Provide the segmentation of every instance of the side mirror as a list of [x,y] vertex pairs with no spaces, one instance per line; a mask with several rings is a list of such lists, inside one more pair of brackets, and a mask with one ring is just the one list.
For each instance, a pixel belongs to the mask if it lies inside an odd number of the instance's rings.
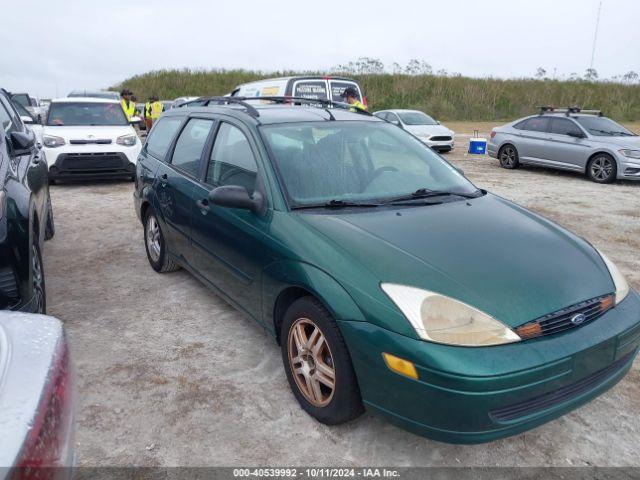
[[392,124],[401,128],[402,128],[402,126],[399,120],[390,120],[390,124],[391,122]]
[[136,125],[141,123],[141,118],[138,116],[132,116],[129,121],[130,124],[132,125]]
[[586,138],[586,135],[582,132],[574,131],[571,131],[567,132],[567,135],[575,138]]
[[30,116],[24,115],[20,116],[20,117],[23,123],[23,124],[27,125],[34,124],[36,123],[34,119]]
[[262,209],[264,204],[264,200],[260,192],[254,191],[253,196],[250,196],[246,188],[241,186],[230,185],[228,186],[221,186],[214,189],[209,192],[208,198],[211,203],[222,207],[248,210],[254,213],[259,213]]
[[27,133],[23,132],[12,132],[10,135],[10,141],[14,154],[22,154],[32,149],[35,145],[36,141],[35,134],[30,129]]

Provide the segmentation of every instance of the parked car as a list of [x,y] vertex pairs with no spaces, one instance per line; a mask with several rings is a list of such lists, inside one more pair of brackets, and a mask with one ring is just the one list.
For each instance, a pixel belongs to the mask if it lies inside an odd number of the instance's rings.
[[42,122],[46,115],[47,106],[42,104],[37,98],[32,97],[26,93],[11,93],[10,96],[13,102],[17,103],[23,106],[35,119],[37,123],[42,123]]
[[62,323],[53,317],[24,313],[0,311],[0,397],[0,475],[0,479],[38,479],[71,478],[71,468],[74,464],[75,396],[73,370],[68,346]]
[[488,441],[527,430],[559,416],[598,396],[623,378],[633,363],[640,341],[640,295],[631,289],[615,265],[584,239],[511,202],[480,189],[413,135],[364,112],[350,112],[335,104],[333,109],[253,103],[241,98],[210,99],[211,106],[179,108],[166,112],[153,128],[140,155],[134,199],[150,266],[159,273],[183,267],[267,331],[280,343],[285,371],[290,385],[302,408],[321,423],[336,424],[355,418],[367,407],[384,415],[405,428],[442,441],[472,443]]
[[43,143],[49,169],[49,177],[52,182],[62,179],[133,178],[138,154],[141,147],[141,143],[136,132],[126,117],[119,101],[115,100],[95,98],[69,97],[52,100],[43,132]]
[[23,123],[5,91],[0,89],[0,123],[4,134],[0,136],[0,310],[8,309],[40,313],[46,313],[46,287],[42,259],[43,241],[53,237],[55,230],[52,207],[47,179],[47,167],[43,152],[37,145],[34,133]]
[[378,117],[408,131],[430,147],[440,152],[450,152],[454,147],[454,132],[442,125],[431,117],[423,112],[415,110],[409,110],[395,109],[393,110],[384,110],[373,113]]
[[342,94],[347,87],[353,87],[358,93],[358,100],[366,106],[367,101],[358,83],[354,80],[343,77],[321,76],[292,76],[290,77],[271,78],[238,85],[231,93],[230,96],[247,97],[284,96],[300,97],[309,99],[332,100],[336,102],[343,102]]
[[68,97],[94,98],[108,99],[120,101],[121,97],[119,92],[113,91],[87,90],[72,90],[68,95]]
[[502,168],[513,169],[521,165],[533,165],[577,172],[585,174],[593,181],[599,183],[610,183],[617,179],[640,180],[640,137],[616,122],[602,115],[601,111],[585,111],[575,107],[556,109],[549,107],[542,107],[539,114],[523,118],[492,130],[488,148],[489,155],[499,159]]

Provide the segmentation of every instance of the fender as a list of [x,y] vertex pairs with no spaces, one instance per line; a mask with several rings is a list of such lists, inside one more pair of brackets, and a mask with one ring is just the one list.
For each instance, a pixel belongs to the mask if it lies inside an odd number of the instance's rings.
[[322,270],[309,264],[293,260],[281,260],[271,264],[262,271],[262,322],[267,331],[277,338],[278,334],[276,324],[279,319],[275,317],[275,309],[278,299],[283,292],[290,288],[295,287],[308,291],[321,301],[331,313],[336,320],[366,321],[362,312],[347,291],[331,276]]

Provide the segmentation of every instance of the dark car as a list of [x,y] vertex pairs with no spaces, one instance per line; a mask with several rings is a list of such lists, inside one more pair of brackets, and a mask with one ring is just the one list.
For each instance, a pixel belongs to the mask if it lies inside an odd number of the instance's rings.
[[[414,432],[444,441],[467,443],[485,442],[527,430],[577,408],[610,388],[628,373],[640,344],[640,298],[613,263],[585,240],[534,213],[476,187],[448,162],[411,134],[373,116],[327,100],[261,97],[254,105],[250,99],[220,98],[206,100],[202,106],[171,109],[155,124],[137,162],[135,208],[143,224],[148,261],[158,273],[183,267],[263,327],[280,342],[284,368],[294,394],[305,411],[324,424],[337,424],[357,417],[365,407]],[[307,102],[318,106],[290,106]]]
[[17,112],[12,105],[5,91],[0,90],[0,124],[4,133],[0,136],[0,309],[18,310],[39,313],[46,313],[46,299],[45,280],[42,261],[42,251],[43,241],[53,237],[55,231],[48,182],[47,166],[43,153],[37,144],[34,133],[24,125]]

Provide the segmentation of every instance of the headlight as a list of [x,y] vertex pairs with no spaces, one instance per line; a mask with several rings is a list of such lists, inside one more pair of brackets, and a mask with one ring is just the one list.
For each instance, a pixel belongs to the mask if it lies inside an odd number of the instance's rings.
[[49,148],[53,148],[65,145],[65,141],[63,138],[55,136],[49,135],[43,135],[43,142],[44,146]]
[[629,286],[626,280],[617,267],[604,253],[597,249],[596,249],[602,258],[606,265],[614,283],[616,289],[615,296],[615,305],[619,304],[629,293]]
[[640,150],[639,150],[622,149],[618,151],[624,156],[629,158],[640,159]]
[[468,305],[443,295],[417,288],[393,284],[383,283],[381,287],[384,291],[400,309],[422,339],[444,344],[466,346],[483,346],[504,344],[519,341],[520,337],[509,328],[490,316]]
[[126,135],[118,137],[116,141],[117,144],[125,146],[131,146],[135,145],[137,140],[137,136],[135,134],[133,135]]

